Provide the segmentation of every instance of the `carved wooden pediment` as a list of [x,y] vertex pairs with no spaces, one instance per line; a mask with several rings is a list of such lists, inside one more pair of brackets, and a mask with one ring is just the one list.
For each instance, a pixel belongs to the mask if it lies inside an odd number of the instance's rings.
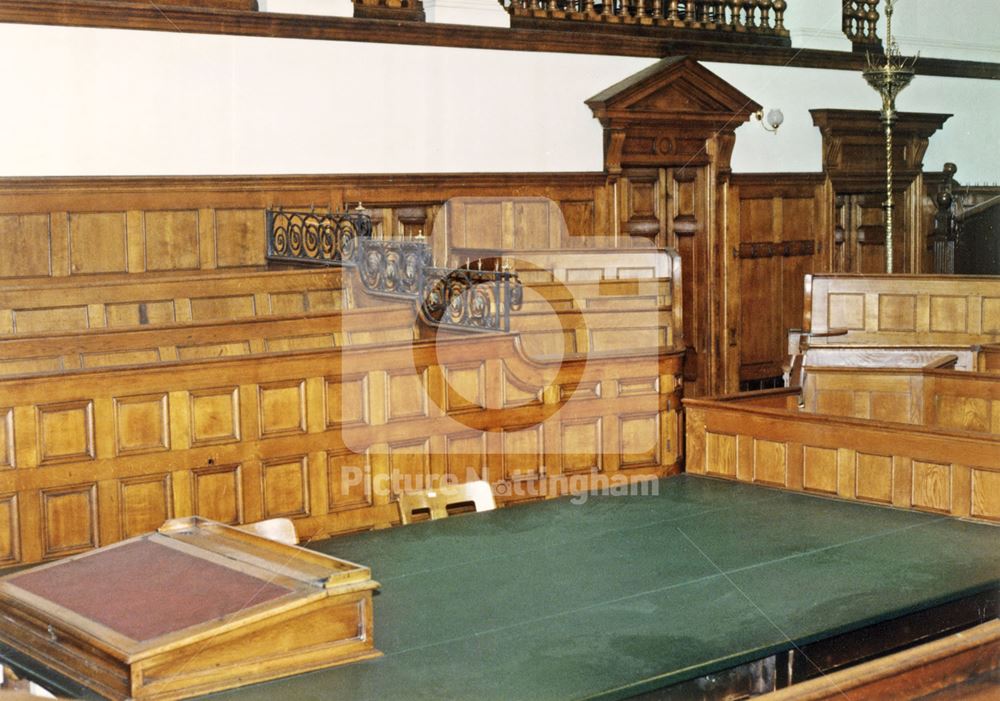
[[718,137],[731,137],[734,130],[761,107],[756,102],[692,59],[683,56],[666,58],[608,88],[585,102],[605,128],[605,167],[611,173],[620,172],[622,166],[658,166],[704,164],[711,159],[705,141]]

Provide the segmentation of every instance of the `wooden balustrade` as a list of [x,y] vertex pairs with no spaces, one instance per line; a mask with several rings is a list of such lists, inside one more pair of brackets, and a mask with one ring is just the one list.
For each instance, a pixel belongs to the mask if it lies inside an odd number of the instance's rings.
[[787,8],[787,0],[500,0],[512,17],[512,26],[525,26],[539,22],[550,28],[557,22],[574,22],[573,28],[578,29],[584,26],[611,28],[617,25],[633,28],[644,27],[683,33],[696,32],[702,35],[707,32],[723,33],[730,37],[744,36],[753,41],[787,45],[789,33],[784,24],[784,14]]
[[855,50],[876,50],[881,51],[882,46],[881,41],[877,34],[877,27],[879,18],[878,5],[880,0],[844,0],[842,14],[842,25],[844,34],[851,40]]

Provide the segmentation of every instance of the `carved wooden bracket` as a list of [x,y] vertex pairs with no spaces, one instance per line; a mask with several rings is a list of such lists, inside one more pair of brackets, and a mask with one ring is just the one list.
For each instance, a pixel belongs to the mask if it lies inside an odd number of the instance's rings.
[[721,170],[728,170],[735,129],[760,108],[758,104],[689,57],[673,57],[663,59],[585,101],[604,128],[605,169],[612,177],[620,174],[623,167],[660,167],[705,165],[712,162]]

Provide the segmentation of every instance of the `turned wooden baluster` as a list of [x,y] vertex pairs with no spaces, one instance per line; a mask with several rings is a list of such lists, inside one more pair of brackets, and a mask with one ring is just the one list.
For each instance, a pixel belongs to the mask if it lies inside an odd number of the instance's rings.
[[865,24],[864,41],[868,43],[876,44],[880,42],[877,32],[878,21],[880,16],[877,10],[878,4],[878,0],[867,0],[868,9],[864,13]]
[[666,19],[672,22],[676,22],[679,19],[678,14],[678,10],[679,0],[668,0],[667,10],[667,14]]
[[744,12],[743,25],[747,30],[753,31],[755,28],[754,14],[756,5],[756,0],[742,0],[741,4]]
[[728,7],[729,19],[729,28],[735,30],[739,25],[740,0],[726,0],[726,6]]
[[759,18],[758,28],[762,31],[769,31],[770,25],[769,15],[771,7],[771,0],[758,0]]
[[654,0],[652,8],[652,16],[657,19],[659,19],[663,17],[662,10],[662,0]]
[[774,0],[773,4],[773,8],[775,12],[775,23],[774,32],[780,34],[787,34],[787,31],[784,26],[783,21],[784,14],[787,8],[787,4],[786,0]]
[[594,0],[585,0],[583,11],[585,13],[589,16],[592,16],[596,14],[595,9],[595,5]]

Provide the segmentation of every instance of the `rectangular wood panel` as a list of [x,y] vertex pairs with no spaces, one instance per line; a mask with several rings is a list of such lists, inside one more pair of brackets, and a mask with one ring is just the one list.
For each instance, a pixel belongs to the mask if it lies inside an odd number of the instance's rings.
[[753,446],[753,481],[780,486],[786,486],[788,479],[788,451],[785,443],[759,439],[754,439]]
[[239,398],[238,388],[230,388],[199,390],[190,393],[190,417],[191,421],[190,432],[192,445],[201,445],[239,441],[241,436],[240,425]]
[[8,468],[14,466],[14,458],[15,454],[14,445],[14,434],[13,409],[9,407],[0,407],[0,468]]
[[505,428],[502,433],[503,457],[503,479],[512,482],[540,479],[545,473],[544,438],[541,424],[527,427]]
[[166,394],[155,394],[114,398],[116,437],[116,450],[118,455],[153,452],[168,450],[170,445],[169,428],[169,413],[168,398]]
[[262,462],[262,477],[263,509],[265,518],[307,516],[309,508],[308,458],[303,456],[269,459]]
[[119,515],[122,538],[128,538],[156,530],[168,519],[173,518],[173,510],[171,486],[171,477],[169,472],[119,480]]
[[946,513],[952,513],[952,492],[951,465],[930,463],[919,461],[913,461],[912,468],[912,505],[918,508]]
[[262,437],[294,433],[304,433],[306,429],[306,409],[305,380],[288,381],[258,385],[259,424]]
[[126,241],[127,229],[125,212],[101,212],[99,213],[71,213],[69,217],[70,261],[72,274],[108,273],[124,273],[128,270]]
[[199,249],[200,251],[198,210],[178,210],[176,211],[146,211],[144,215],[146,270],[152,271],[165,270],[188,270],[200,268]]
[[401,371],[391,371],[386,374],[386,392],[385,403],[387,420],[395,421],[427,416],[428,409],[427,400],[427,368],[415,372]]
[[491,479],[487,469],[487,454],[486,433],[481,431],[469,431],[447,435],[445,457],[447,473],[449,477],[459,482],[465,482]]
[[61,556],[98,546],[97,509],[97,485],[92,483],[41,491],[41,514],[43,538],[43,557],[48,558]]
[[480,409],[486,407],[485,388],[485,364],[478,362],[463,366],[449,366],[445,368],[446,392],[446,410],[450,413],[459,411]]
[[428,480],[430,473],[430,441],[425,439],[395,442],[389,444],[388,457],[389,461],[390,497],[395,500],[401,492],[420,490],[429,487]]
[[359,454],[348,451],[333,451],[327,454],[328,507],[331,512],[372,506],[372,480],[370,460],[367,453]]
[[46,214],[0,215],[0,250],[17,254],[0,256],[0,277],[45,276],[50,275],[51,251],[50,217]]
[[600,417],[591,419],[566,420],[561,423],[561,448],[562,470],[563,474],[583,472],[600,472],[603,468],[603,423]]
[[803,488],[808,491],[812,491],[830,494],[836,494],[838,485],[837,458],[837,450],[810,446],[805,446],[803,452]]
[[325,379],[326,397],[326,417],[325,424],[328,428],[337,425],[348,426],[369,423],[370,399],[367,374],[352,374],[338,377]]
[[705,471],[709,474],[713,474],[731,477],[735,477],[737,473],[737,440],[735,435],[721,434],[707,431],[705,443],[706,459]]
[[21,538],[19,522],[18,503],[18,495],[9,493],[0,495],[0,564],[17,563],[21,557]]
[[244,506],[240,465],[221,465],[219,466],[209,466],[192,470],[193,480],[193,500],[195,508],[195,515],[228,524],[238,524],[243,522],[243,512]]
[[258,209],[216,209],[215,214],[216,263],[220,268],[263,265],[265,253],[265,218],[262,211]]
[[76,460],[90,459],[95,458],[93,402],[86,400],[38,406],[37,411],[38,439],[38,456],[40,465]]
[[620,416],[618,422],[620,446],[619,457],[620,467],[627,468],[646,466],[659,463],[661,451],[660,424],[659,413]]
[[972,503],[971,514],[976,517],[997,521],[1000,521],[1000,472],[983,469],[972,469],[971,476]]
[[856,457],[856,468],[855,495],[860,499],[884,503],[891,503],[893,482],[892,460],[890,456],[868,454],[859,452]]

